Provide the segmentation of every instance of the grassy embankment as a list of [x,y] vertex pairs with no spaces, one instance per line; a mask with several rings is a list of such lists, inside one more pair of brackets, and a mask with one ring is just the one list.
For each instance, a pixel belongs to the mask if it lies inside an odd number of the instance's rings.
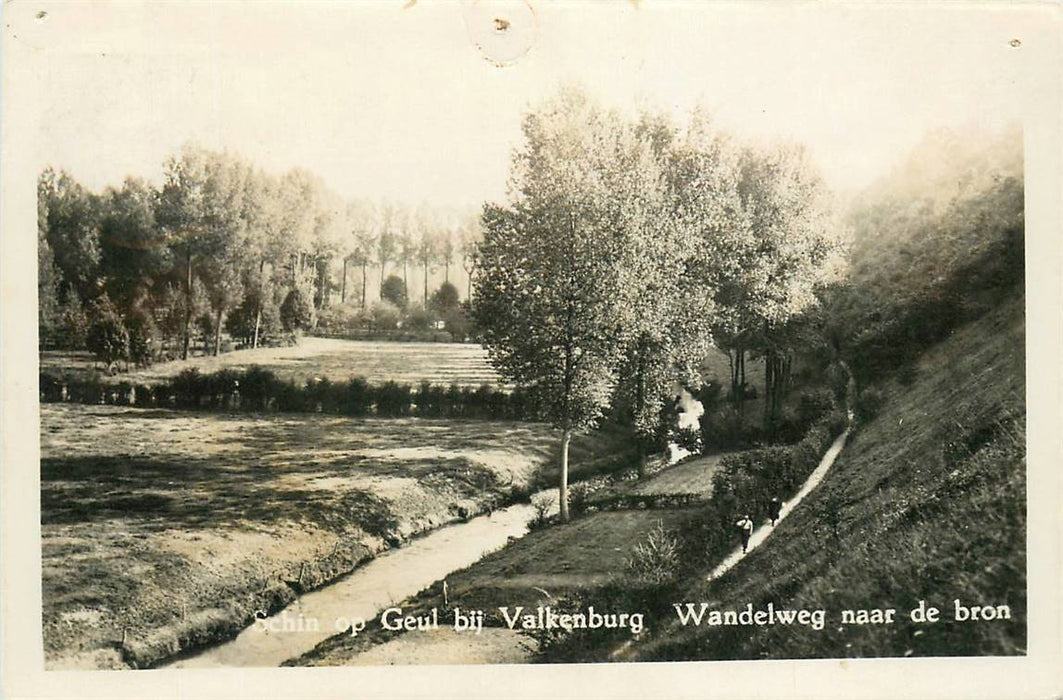
[[[557,439],[545,425],[518,422],[325,417],[318,415],[234,415],[63,404],[42,405],[42,507],[43,621],[47,663],[50,668],[145,666],[192,647],[230,636],[250,622],[255,610],[271,610],[290,602],[297,593],[331,581],[389,545],[459,518],[461,508],[472,515],[538,487],[556,461]],[[574,477],[603,470],[627,448],[622,434],[614,431],[586,436],[572,446]]]

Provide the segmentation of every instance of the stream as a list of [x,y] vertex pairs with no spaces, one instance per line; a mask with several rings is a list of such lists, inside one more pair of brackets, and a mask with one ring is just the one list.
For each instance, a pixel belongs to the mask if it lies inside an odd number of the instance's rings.
[[358,567],[348,575],[317,590],[305,594],[274,615],[257,620],[233,639],[161,664],[158,668],[275,667],[310,650],[322,641],[348,628],[352,621],[373,619],[385,608],[395,605],[456,570],[469,566],[486,554],[505,545],[510,537],[520,537],[527,533],[527,523],[536,511],[530,503],[520,503],[462,523],[444,527],[410,541],[400,548],[388,550]]

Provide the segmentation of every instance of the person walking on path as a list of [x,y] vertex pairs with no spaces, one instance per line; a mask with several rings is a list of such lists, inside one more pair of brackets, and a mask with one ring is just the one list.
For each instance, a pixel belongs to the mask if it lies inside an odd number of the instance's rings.
[[778,497],[772,497],[768,505],[768,512],[771,524],[774,527],[779,519],[781,513],[782,503]]
[[742,548],[743,554],[747,552],[749,541],[754,529],[754,522],[748,514],[742,517],[736,524],[742,540]]

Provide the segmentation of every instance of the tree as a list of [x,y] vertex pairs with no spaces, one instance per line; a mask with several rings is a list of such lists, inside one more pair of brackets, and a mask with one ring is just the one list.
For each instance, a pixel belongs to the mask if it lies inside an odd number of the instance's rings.
[[367,268],[373,260],[376,246],[376,230],[375,211],[371,202],[364,200],[356,200],[348,203],[347,219],[353,238],[351,260],[361,268],[361,290],[360,305],[362,309],[366,309],[367,297]]
[[380,269],[379,284],[380,282],[379,296],[382,298],[386,264],[394,260],[398,245],[395,229],[398,210],[393,204],[385,203],[381,209],[380,233],[376,238],[376,259]]
[[639,292],[628,296],[625,319],[628,341],[620,371],[619,400],[628,406],[639,454],[639,474],[644,476],[647,453],[665,434],[667,408],[671,408],[676,385],[700,386],[699,366],[708,351],[714,310],[712,278],[708,271],[706,227],[713,225],[703,217],[691,216],[689,186],[704,188],[709,184],[705,178],[669,178],[704,125],[695,120],[680,143],[676,130],[662,117],[645,113],[638,122],[623,125],[612,160],[602,164],[604,182],[611,192],[611,226],[621,237],[617,244],[623,288]]
[[397,222],[398,230],[396,235],[398,258],[402,264],[402,278],[404,297],[409,300],[408,271],[408,264],[416,257],[418,246],[418,241],[415,229],[417,225],[416,218],[404,209],[399,209]]
[[432,295],[429,307],[439,313],[443,314],[459,308],[460,304],[459,294],[456,288],[448,282],[444,282]]
[[482,219],[485,237],[478,247],[475,316],[492,363],[505,379],[536,394],[545,416],[561,433],[560,466],[560,503],[562,520],[568,520],[568,451],[573,432],[595,426],[609,402],[616,383],[616,369],[624,343],[625,304],[630,290],[624,290],[615,245],[619,237],[607,215],[611,194],[599,176],[601,162],[609,158],[619,131],[618,118],[595,107],[582,93],[568,90],[526,116],[523,126],[525,145],[515,156],[511,168],[512,201],[506,206],[485,206]]
[[121,359],[129,359],[129,335],[116,308],[105,293],[92,303],[91,319],[86,340],[88,349],[93,353],[96,358],[109,366]]
[[390,275],[384,282],[381,289],[381,300],[387,301],[400,309],[405,309],[407,305],[408,301],[406,294],[406,285],[402,278],[395,275]]
[[184,264],[184,283],[186,299],[182,336],[182,358],[188,358],[191,325],[195,305],[193,301],[193,282],[197,274],[202,277],[216,317],[214,324],[219,334],[224,311],[239,298],[236,293],[238,260],[243,250],[239,237],[245,226],[241,216],[243,210],[244,182],[247,176],[246,166],[227,154],[210,152],[192,145],[185,145],[180,158],[170,158],[166,163],[165,182],[159,197],[157,217],[170,245]]
[[311,300],[304,290],[296,288],[289,291],[280,308],[280,318],[284,329],[289,332],[296,333],[312,328],[314,322],[314,308]]
[[45,237],[51,249],[54,263],[60,274],[60,301],[64,301],[70,289],[82,300],[94,299],[100,292],[100,276],[99,205],[98,198],[83,187],[64,171],[57,174],[50,168],[46,168],[38,178],[38,201],[45,204],[37,210],[45,215]]
[[59,297],[61,278],[60,272],[54,262],[54,256],[47,238],[47,197],[38,197],[38,236],[37,240],[38,288],[38,312],[39,346],[43,348],[55,342],[59,330],[60,318],[60,301]]
[[426,308],[429,302],[428,293],[429,267],[437,258],[439,245],[437,233],[429,217],[429,213],[422,211],[418,217],[417,224],[416,259],[422,265],[423,279],[423,298],[422,303]]
[[121,189],[107,189],[101,198],[100,240],[101,246],[100,272],[105,281],[104,288],[121,312],[127,313],[138,298],[144,297],[157,279],[169,273],[173,266],[173,258],[164,235],[160,231],[155,219],[158,193],[150,184],[135,178],[127,178]]
[[840,269],[841,227],[834,221],[825,186],[801,147],[783,144],[770,149],[744,148],[739,161],[738,193],[749,223],[752,247],[745,257],[745,293],[749,306],[744,316],[743,335],[758,347],[765,361],[765,420],[770,426],[776,420],[789,383],[796,335],[787,331],[790,320],[816,303],[815,291],[836,277]]

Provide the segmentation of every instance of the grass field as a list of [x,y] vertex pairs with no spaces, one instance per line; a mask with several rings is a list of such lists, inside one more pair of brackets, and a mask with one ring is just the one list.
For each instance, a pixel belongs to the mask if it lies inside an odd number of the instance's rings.
[[[272,371],[282,379],[302,384],[308,379],[318,377],[339,381],[358,376],[376,384],[389,380],[412,384],[427,381],[438,384],[472,386],[498,383],[499,377],[489,365],[484,348],[475,344],[382,342],[304,337],[293,347],[241,350],[216,356],[203,356],[157,364],[150,367],[116,375],[113,380],[154,384],[176,375],[184,369],[195,368],[204,373],[225,369],[241,370],[256,365]],[[89,353],[43,352],[40,359],[42,371],[55,375],[64,373],[83,375],[93,371],[94,363]]]
[[[457,518],[462,507],[471,513],[503,501],[514,489],[529,488],[542,464],[553,461],[559,439],[547,426],[527,423],[411,419],[357,419],[311,415],[224,415],[106,406],[48,404],[41,406],[41,500],[45,646],[49,667],[102,667],[147,663],[237,630],[253,612],[290,601],[297,590],[314,587],[345,572],[382,547]],[[599,468],[597,460],[616,451],[618,435],[586,435],[573,443],[573,472]]]

